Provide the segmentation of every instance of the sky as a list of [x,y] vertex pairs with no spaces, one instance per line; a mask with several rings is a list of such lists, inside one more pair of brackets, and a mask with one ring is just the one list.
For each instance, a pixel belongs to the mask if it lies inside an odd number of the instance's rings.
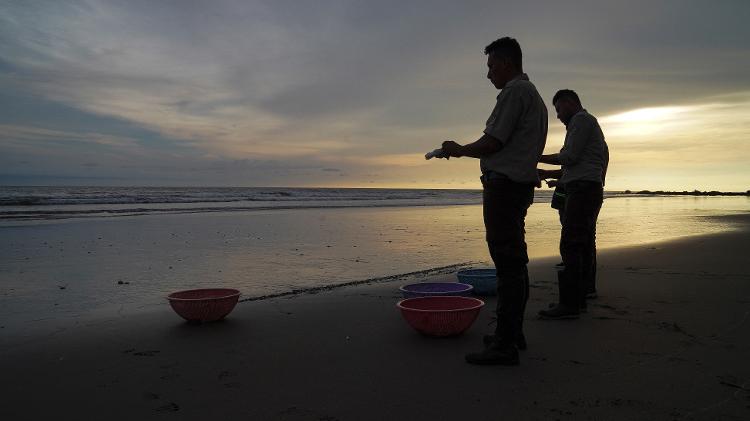
[[486,79],[485,46],[502,35],[519,40],[524,54],[524,69],[548,105],[550,126],[545,153],[558,152],[564,139],[564,126],[556,119],[550,99],[559,88],[575,89],[587,110],[599,119],[610,149],[607,190],[643,189],[747,191],[750,187],[750,1],[485,1],[286,1],[153,1],[22,1],[0,0],[0,185],[288,186],[428,188],[480,188],[477,159],[425,160],[424,155],[448,139],[467,144],[479,138],[499,92]]

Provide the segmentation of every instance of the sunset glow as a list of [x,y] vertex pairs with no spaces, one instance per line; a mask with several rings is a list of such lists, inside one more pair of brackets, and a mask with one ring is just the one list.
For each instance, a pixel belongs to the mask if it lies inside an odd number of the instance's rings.
[[[0,102],[7,111],[0,119],[0,183],[7,185],[86,184],[133,185],[352,186],[478,188],[478,163],[469,159],[424,162],[423,155],[449,139],[464,143],[478,139],[498,93],[485,78],[484,44],[502,35],[513,35],[522,43],[526,70],[551,110],[547,153],[560,150],[565,129],[555,118],[550,99],[559,88],[576,89],[588,111],[599,118],[611,149],[609,189],[703,189],[746,190],[750,184],[750,144],[747,139],[750,104],[750,63],[746,25],[714,25],[699,34],[688,30],[691,20],[729,22],[739,16],[731,2],[697,11],[652,10],[654,16],[632,27],[638,7],[612,6],[612,10],[591,10],[592,16],[578,23],[564,5],[548,1],[541,17],[536,6],[518,6],[510,19],[504,8],[489,1],[483,9],[447,4],[425,7],[368,3],[345,5],[325,1],[313,8],[255,3],[194,4],[178,11],[166,3],[142,7],[133,3],[93,1],[16,3],[0,6]],[[676,34],[666,32],[669,22],[679,22]],[[648,44],[633,37],[635,33],[649,35]],[[608,25],[589,25],[593,21],[608,21]],[[369,16],[365,26],[359,17]]]

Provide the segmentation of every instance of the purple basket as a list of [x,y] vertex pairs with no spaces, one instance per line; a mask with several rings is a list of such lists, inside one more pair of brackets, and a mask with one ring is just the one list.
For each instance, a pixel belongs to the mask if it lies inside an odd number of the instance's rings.
[[467,296],[471,295],[473,288],[471,285],[453,282],[425,282],[406,285],[401,287],[400,290],[403,294],[404,298],[411,298],[431,296]]

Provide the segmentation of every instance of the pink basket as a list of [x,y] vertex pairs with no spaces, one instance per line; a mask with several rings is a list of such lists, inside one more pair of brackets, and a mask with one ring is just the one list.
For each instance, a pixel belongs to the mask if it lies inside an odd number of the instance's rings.
[[241,292],[235,289],[213,288],[215,289],[198,289],[181,291],[170,294],[167,298],[171,306],[176,313],[185,319],[192,322],[207,322],[221,320],[232,311],[238,301]]
[[470,297],[448,296],[431,296],[406,299],[398,302],[397,305],[408,324],[421,333],[432,336],[449,336],[461,334],[471,326],[476,319],[482,307],[485,303],[481,300]]

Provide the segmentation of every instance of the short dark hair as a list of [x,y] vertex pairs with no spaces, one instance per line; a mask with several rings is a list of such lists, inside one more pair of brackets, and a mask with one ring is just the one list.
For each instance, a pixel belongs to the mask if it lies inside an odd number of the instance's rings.
[[555,105],[558,100],[564,99],[568,99],[574,101],[577,105],[581,106],[582,105],[579,97],[575,91],[568,89],[562,89],[557,92],[554,96],[552,100],[552,104]]
[[509,37],[504,37],[494,41],[485,47],[484,51],[485,55],[494,54],[501,57],[508,58],[518,70],[522,69],[522,50],[517,40]]

